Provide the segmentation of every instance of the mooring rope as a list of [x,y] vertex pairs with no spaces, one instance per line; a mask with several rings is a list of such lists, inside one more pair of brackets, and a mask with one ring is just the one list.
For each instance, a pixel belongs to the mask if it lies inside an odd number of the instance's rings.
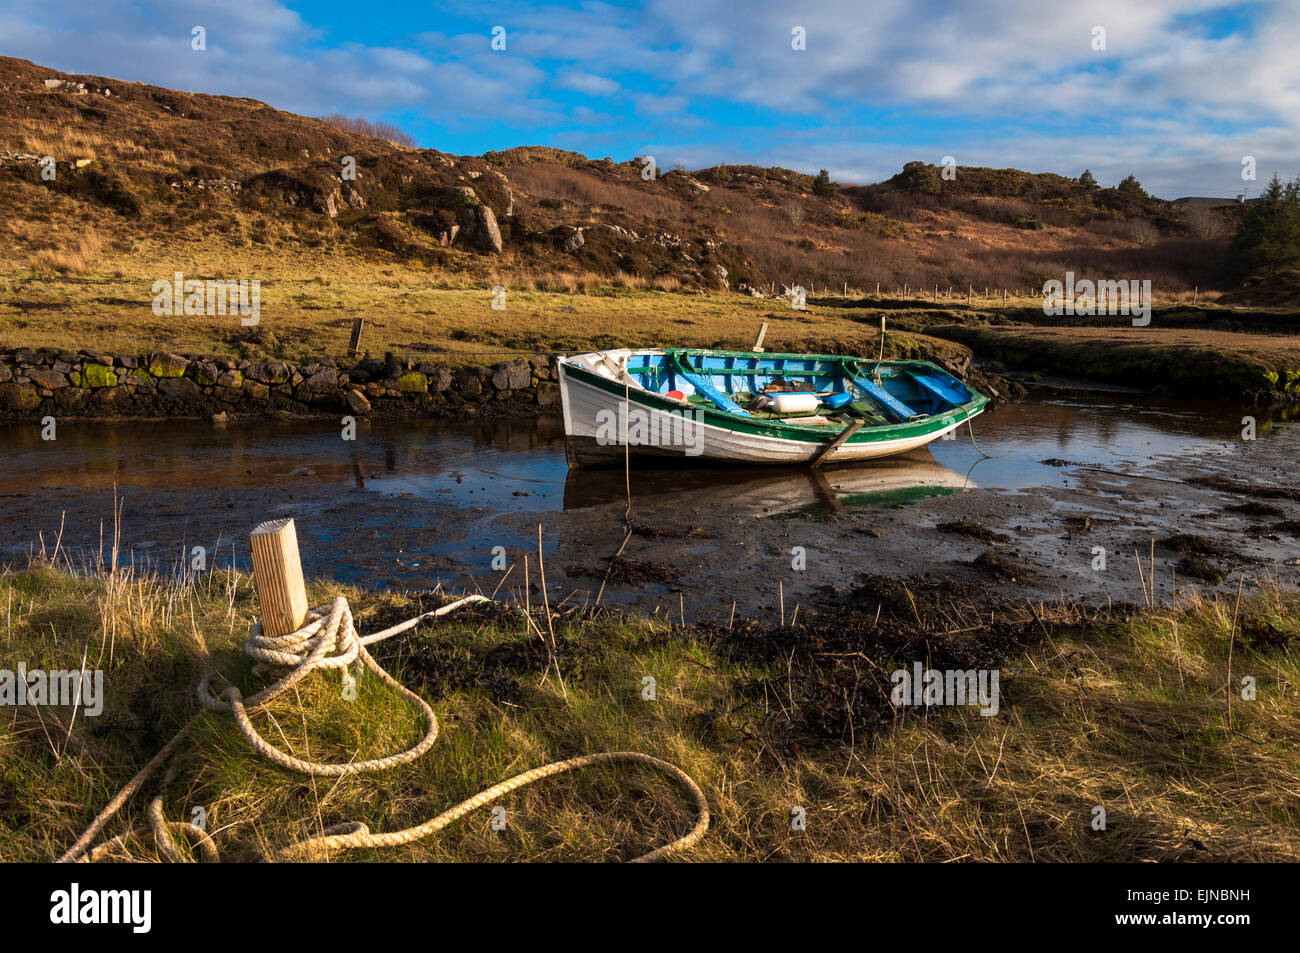
[[[205,676],[197,688],[199,703],[208,711],[230,711],[241,734],[256,751],[280,767],[316,776],[341,776],[387,770],[419,758],[435,744],[440,726],[429,703],[388,674],[367,651],[366,646],[406,631],[425,619],[442,616],[471,603],[491,601],[476,594],[365,637],[357,636],[348,600],[338,596],[330,606],[313,609],[300,629],[280,637],[264,636],[260,623],[253,626],[243,650],[257,662],[253,672],[268,668],[288,668],[289,672],[269,687],[245,699],[237,687],[229,685],[216,692],[214,675]],[[265,741],[248,716],[315,671],[346,668],[358,660],[421,711],[428,726],[422,739],[404,752],[363,762],[323,763],[295,758]],[[706,796],[697,783],[676,765],[640,752],[620,751],[584,755],[544,765],[496,784],[419,825],[392,832],[374,833],[362,822],[345,822],[274,852],[269,860],[318,859],[338,850],[404,845],[422,839],[504,794],[545,778],[597,764],[621,762],[645,764],[671,776],[693,797],[698,820],[687,834],[634,860],[640,862],[659,860],[696,845],[708,829],[710,814]],[[202,714],[188,722],[156,756],[119,791],[72,847],[59,858],[59,862],[97,860],[133,836],[152,830],[160,853],[170,861],[183,859],[168,830],[180,830],[210,862],[220,858],[207,832],[193,824],[164,819],[161,792],[151,801],[147,813],[149,827],[123,834],[90,849],[90,844],[112,817],[159,766],[171,761],[163,787],[176,776],[178,749]]]

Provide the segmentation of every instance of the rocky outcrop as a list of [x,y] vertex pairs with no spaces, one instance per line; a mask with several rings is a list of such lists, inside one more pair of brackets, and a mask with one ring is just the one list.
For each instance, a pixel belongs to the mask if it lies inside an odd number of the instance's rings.
[[500,363],[490,367],[456,367],[436,365],[393,354],[341,364],[326,356],[299,364],[281,361],[245,361],[162,352],[144,355],[115,355],[86,349],[76,354],[51,350],[18,349],[0,352],[0,418],[38,420],[44,417],[219,417],[223,419],[291,415],[464,416],[522,414],[558,406],[558,392],[552,358],[547,354]]
[[[472,187],[459,186],[446,190],[443,203],[455,213],[462,237],[475,247],[499,255],[503,248],[502,238],[498,222],[492,209],[482,202]],[[454,234],[448,241],[454,240]]]
[[585,240],[582,228],[575,228],[573,232],[566,238],[562,242],[561,247],[564,252],[572,254],[579,250],[585,244]]

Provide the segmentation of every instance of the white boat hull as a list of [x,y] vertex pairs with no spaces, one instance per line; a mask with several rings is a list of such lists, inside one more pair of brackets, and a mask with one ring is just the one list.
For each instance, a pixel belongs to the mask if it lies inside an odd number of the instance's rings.
[[[651,408],[582,381],[567,373],[562,360],[559,364],[559,381],[570,463],[578,465],[609,465],[630,456],[676,457],[691,460],[756,464],[797,465],[810,463],[824,447],[824,443],[743,433],[707,423],[687,409],[679,413]],[[835,464],[889,457],[922,447],[960,426],[961,420],[943,428],[902,438],[843,444],[834,453]]]

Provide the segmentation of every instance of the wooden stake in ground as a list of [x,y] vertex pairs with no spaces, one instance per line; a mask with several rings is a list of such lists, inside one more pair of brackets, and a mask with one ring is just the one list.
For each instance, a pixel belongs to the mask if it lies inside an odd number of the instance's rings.
[[254,528],[250,535],[250,545],[256,586],[264,635],[270,637],[286,635],[299,629],[305,621],[309,608],[301,565],[294,521],[288,518],[264,522]]
[[364,318],[358,317],[354,319],[352,329],[350,340],[348,347],[348,353],[354,357],[360,354],[360,349],[359,345],[362,332],[364,325]]

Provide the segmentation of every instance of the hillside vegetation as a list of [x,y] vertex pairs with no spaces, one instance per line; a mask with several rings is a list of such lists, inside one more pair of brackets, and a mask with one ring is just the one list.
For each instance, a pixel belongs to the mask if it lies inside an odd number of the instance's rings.
[[[1065,176],[961,167],[950,180],[935,166],[912,162],[890,180],[870,186],[840,185],[789,170],[734,165],[650,174],[643,160],[594,159],[546,147],[526,147],[466,158],[368,136],[365,121],[326,121],[289,114],[253,100],[188,93],[101,77],[63,74],[17,59],[0,58],[0,235],[9,271],[54,277],[120,270],[129,259],[144,275],[168,273],[174,258],[205,259],[236,277],[266,277],[269,259],[335,253],[417,271],[434,282],[504,284],[511,289],[570,290],[575,274],[634,288],[769,291],[797,283],[816,291],[850,288],[1030,288],[1066,271],[1149,278],[1164,295],[1205,286],[1236,226],[1236,210],[1182,207],[1132,190],[1091,188]],[[54,178],[43,177],[41,159],[54,158]]]

